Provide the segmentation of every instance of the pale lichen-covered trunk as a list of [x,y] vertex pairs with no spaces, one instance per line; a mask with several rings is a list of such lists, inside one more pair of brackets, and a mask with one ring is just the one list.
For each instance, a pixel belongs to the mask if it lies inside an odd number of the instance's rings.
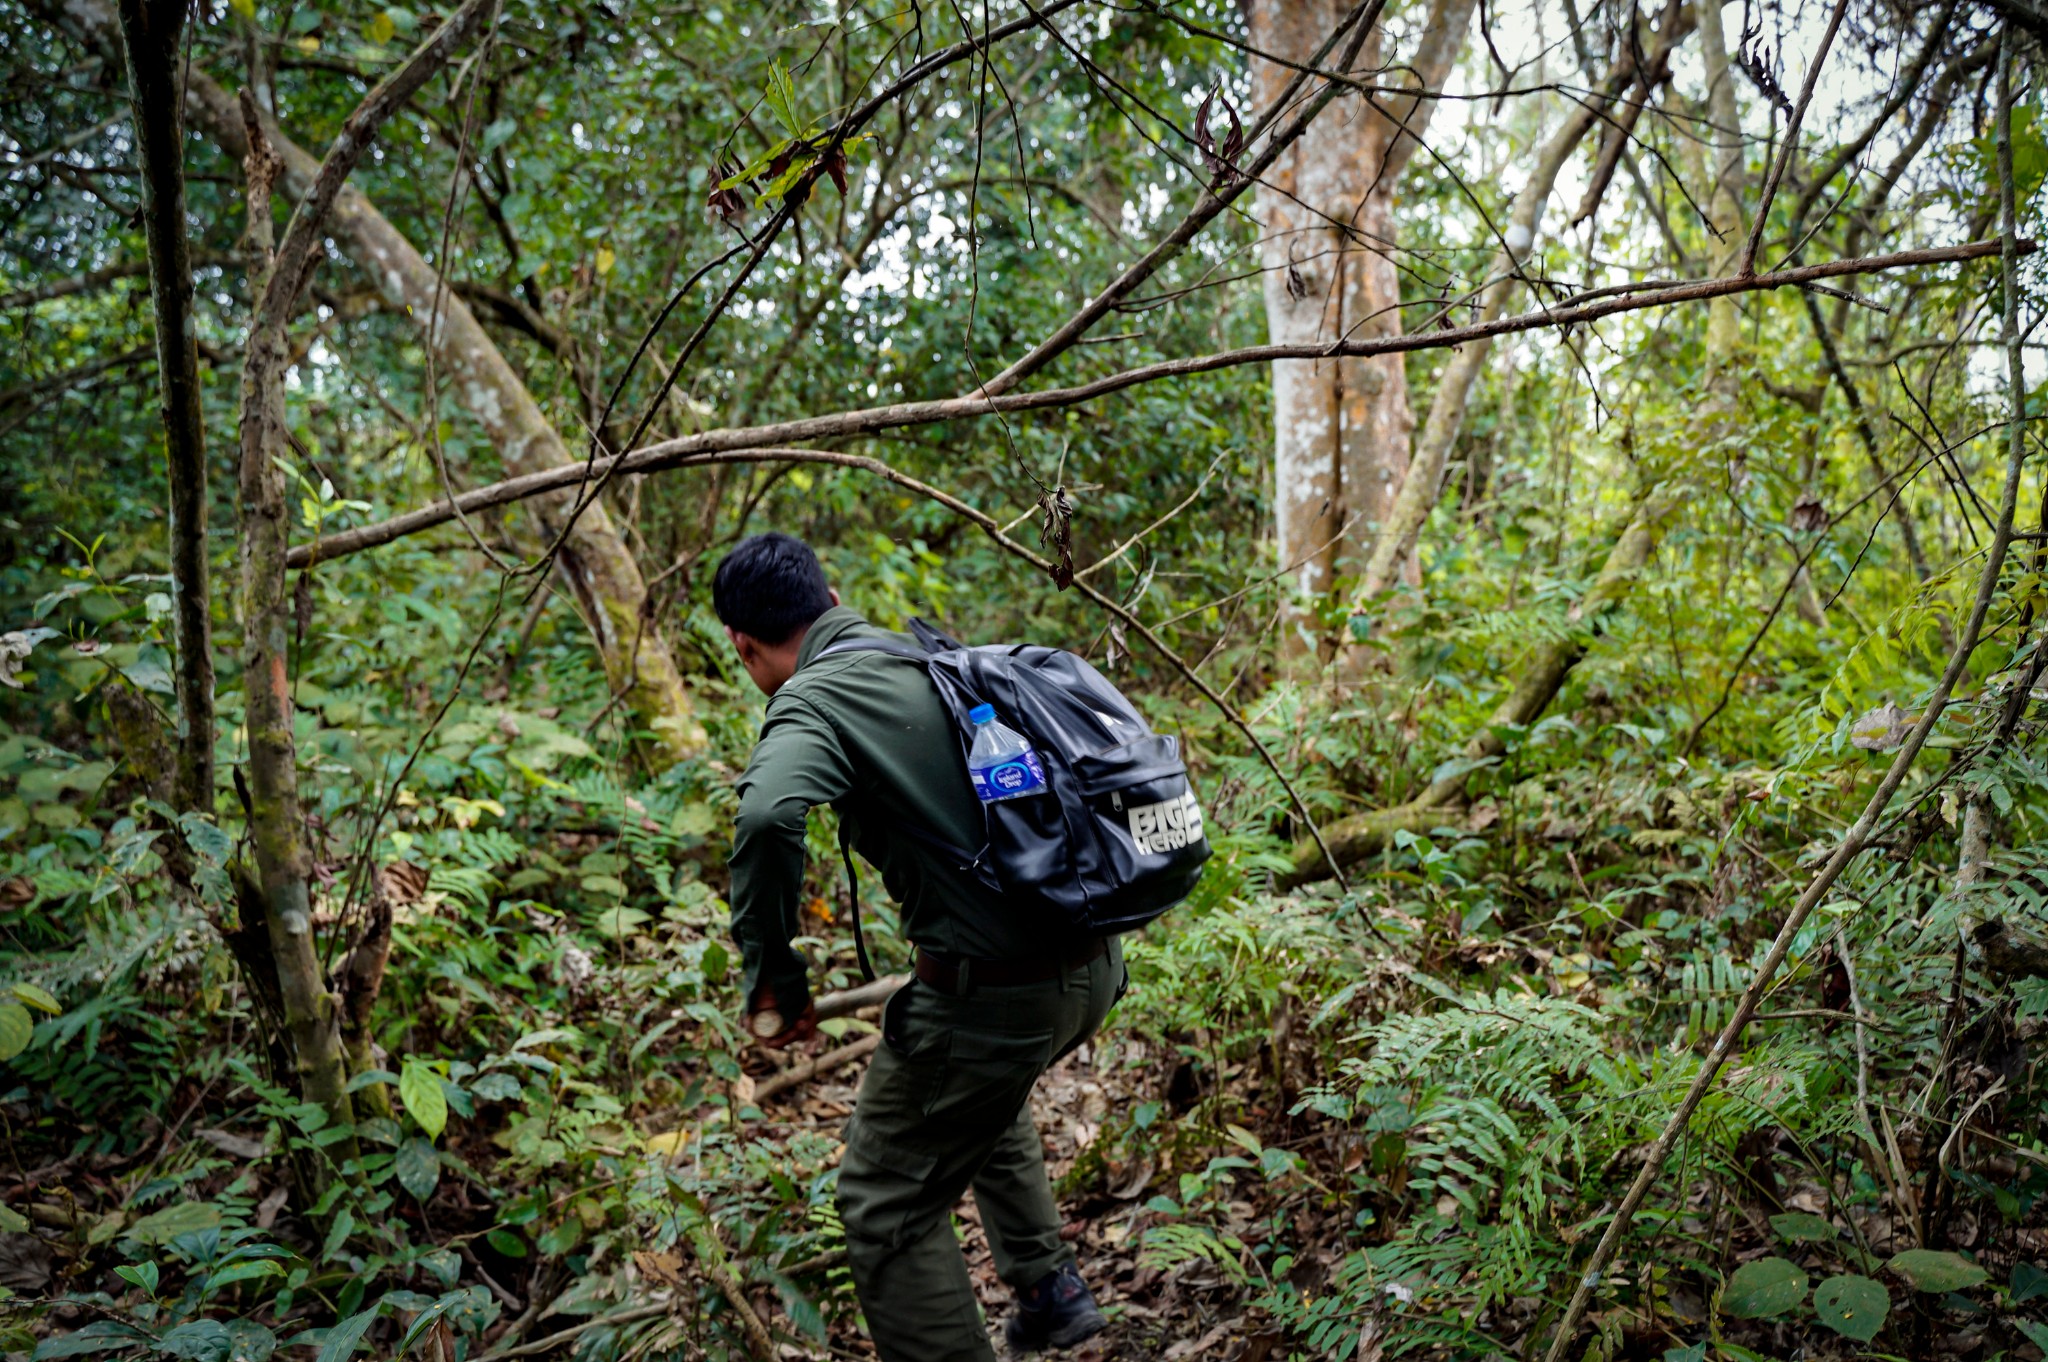
[[[1704,0],[1695,5],[1707,86],[1707,137],[1713,153],[1710,168],[1713,178],[1707,212],[1716,236],[1708,251],[1713,275],[1729,273],[1740,254],[1745,237],[1741,198],[1745,169],[1735,81],[1718,0]],[[1739,380],[1737,372],[1740,323],[1735,296],[1710,299],[1706,344],[1706,385],[1711,401],[1721,408],[1732,406]]]
[[[454,397],[488,433],[508,474],[515,476],[570,464],[577,459],[473,314],[453,290],[442,290],[435,270],[357,188],[344,186],[329,215],[329,228],[392,309],[411,317],[425,332],[429,318],[438,314],[439,322],[426,337]],[[670,761],[700,748],[705,738],[673,655],[656,630],[639,625],[647,594],[642,573],[602,501],[585,508],[562,548],[558,566],[600,653],[613,691],[629,690],[627,705],[641,724],[656,735],[656,757]],[[233,155],[246,155],[248,145],[231,99],[219,86],[195,70],[189,78],[188,101],[194,122]],[[293,198],[303,194],[318,162],[272,127],[267,137],[283,163],[282,185]],[[567,491],[531,503],[545,536],[554,539],[576,498]]]
[[[1402,327],[1393,217],[1399,177],[1435,105],[1414,95],[1341,95],[1275,163],[1256,193],[1269,339],[1294,344],[1398,334]],[[1295,599],[1281,647],[1284,655],[1306,659],[1320,649],[1314,611],[1342,572],[1356,572],[1408,468],[1414,423],[1401,355],[1280,361],[1274,365],[1275,527],[1280,564],[1289,574]],[[1252,46],[1290,61],[1306,61],[1350,9],[1339,0],[1245,0]],[[1423,38],[1400,72],[1386,72],[1375,83],[1436,89],[1462,45],[1473,0],[1434,0]],[[1274,100],[1294,73],[1284,64],[1255,57],[1250,64],[1260,104]],[[1350,68],[1372,72],[1382,65],[1381,36],[1375,32]]]

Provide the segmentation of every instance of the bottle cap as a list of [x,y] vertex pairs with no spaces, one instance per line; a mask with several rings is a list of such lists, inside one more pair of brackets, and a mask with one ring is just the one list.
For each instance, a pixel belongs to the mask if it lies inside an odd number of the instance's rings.
[[968,716],[971,722],[977,725],[993,721],[995,717],[995,711],[993,706],[988,704],[981,704],[972,708]]

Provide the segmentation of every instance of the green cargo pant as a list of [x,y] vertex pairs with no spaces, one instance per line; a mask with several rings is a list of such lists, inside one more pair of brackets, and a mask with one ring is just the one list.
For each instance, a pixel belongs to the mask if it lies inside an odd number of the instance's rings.
[[859,1300],[883,1362],[990,1362],[994,1357],[949,1214],[971,1184],[1000,1278],[1015,1288],[1027,1288],[1075,1258],[1059,1236],[1060,1223],[1028,1101],[1033,1085],[1046,1068],[1092,1036],[1121,991],[1125,976],[1120,947],[1112,940],[1108,953],[1054,981],[1018,987],[976,988],[957,998],[915,981],[893,996],[885,1011],[884,1037],[860,1089],[839,1170],[838,1201]]

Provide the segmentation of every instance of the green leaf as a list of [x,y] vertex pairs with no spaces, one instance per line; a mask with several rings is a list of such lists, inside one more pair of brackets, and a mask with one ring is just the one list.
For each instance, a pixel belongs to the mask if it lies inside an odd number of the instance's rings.
[[73,1333],[46,1338],[37,1345],[33,1354],[33,1362],[87,1355],[102,1357],[131,1348],[148,1341],[148,1335],[136,1327],[119,1321],[101,1320],[86,1325]]
[[26,1008],[18,1002],[10,1000],[0,1004],[0,1061],[10,1060],[21,1054],[28,1046],[33,1038],[34,1024]]
[[329,1229],[320,1255],[321,1261],[332,1261],[345,1247],[348,1239],[354,1229],[354,1217],[351,1210],[344,1208],[337,1213]]
[[1792,1242],[1832,1242],[1840,1232],[1823,1216],[1802,1212],[1792,1212],[1771,1216],[1768,1221],[1780,1238]]
[[2015,1261],[2011,1272],[2009,1289],[2011,1303],[2018,1304],[2048,1295],[2048,1272],[2036,1265],[2025,1261]]
[[2048,1325],[2016,1319],[2011,1322],[2037,1347],[2048,1354]]
[[493,1228],[486,1237],[490,1245],[499,1252],[510,1258],[523,1258],[527,1256],[528,1250],[526,1244],[519,1236],[504,1228]]
[[1848,1274],[1829,1278],[1820,1284],[1813,1295],[1813,1307],[1821,1323],[1835,1332],[1858,1342],[1869,1342],[1882,1327],[1890,1308],[1889,1294],[1881,1284],[1867,1277]]
[[27,1218],[11,1208],[0,1204],[0,1231],[12,1233],[31,1233],[31,1223]]
[[62,1008],[57,999],[47,991],[32,983],[18,982],[7,987],[17,999],[26,1005],[51,1015],[61,1014]]
[[204,1294],[210,1295],[219,1290],[239,1282],[273,1276],[286,1276],[286,1270],[279,1262],[272,1260],[259,1260],[233,1264],[217,1271],[208,1278]]
[[152,1244],[165,1244],[182,1234],[218,1227],[221,1221],[219,1208],[207,1202],[187,1202],[171,1206],[135,1222],[126,1232],[127,1236]]
[[488,155],[509,140],[517,130],[517,122],[508,115],[492,121],[483,131],[479,145],[481,154]]
[[381,1301],[341,1321],[326,1332],[316,1362],[343,1362],[355,1352],[368,1329],[384,1307]]
[[191,1362],[225,1362],[233,1341],[222,1323],[209,1319],[198,1319],[177,1326],[160,1337],[156,1344],[156,1352]]
[[421,1202],[429,1201],[437,1186],[442,1172],[438,1154],[431,1140],[415,1136],[400,1145],[394,1157],[394,1171],[401,1186]]
[[1721,1306],[1724,1311],[1739,1318],[1753,1319],[1768,1318],[1782,1314],[1796,1307],[1806,1296],[1808,1281],[1806,1274],[1799,1266],[1783,1258],[1768,1257],[1741,1266],[1730,1277],[1721,1294]]
[[454,1309],[475,1304],[480,1289],[472,1287],[449,1291],[433,1301],[413,1320],[401,1340],[394,1356],[402,1359],[435,1322]]
[[408,1113],[430,1139],[437,1138],[445,1129],[448,1113],[447,1102],[437,1074],[425,1063],[409,1058],[405,1062],[400,1075],[399,1090],[402,1103]]
[[1663,1355],[1662,1362],[1705,1362],[1706,1352],[1706,1343],[1702,1341],[1689,1346],[1668,1348]]
[[1957,1253],[1936,1250],[1916,1249],[1898,1253],[1886,1265],[1905,1278],[1916,1290],[1932,1293],[1943,1293],[1966,1290],[1988,1280],[1988,1272]]
[[143,1289],[146,1294],[153,1298],[157,1295],[157,1290],[160,1280],[160,1271],[157,1265],[151,1261],[138,1265],[120,1265],[114,1269],[118,1276]]
[[179,828],[187,843],[204,864],[213,869],[224,867],[233,853],[234,843],[223,830],[210,820],[195,812],[189,812],[179,817]]
[[143,690],[165,695],[173,694],[175,690],[170,655],[160,644],[146,643],[140,647],[136,661],[120,669],[123,675],[134,685]]
[[275,1353],[279,1342],[271,1330],[250,1320],[232,1320],[225,1325],[231,1340],[227,1362],[266,1362]]

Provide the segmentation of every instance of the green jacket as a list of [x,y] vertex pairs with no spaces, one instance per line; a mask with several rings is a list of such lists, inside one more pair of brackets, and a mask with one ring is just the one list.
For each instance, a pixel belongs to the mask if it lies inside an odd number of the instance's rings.
[[962,848],[979,848],[985,841],[984,818],[968,777],[957,732],[923,666],[873,651],[818,658],[833,643],[856,637],[895,637],[870,625],[854,610],[840,605],[816,619],[800,647],[796,674],[770,699],[759,740],[739,784],[729,890],[732,932],[744,959],[747,1007],[754,1008],[764,987],[773,991],[779,1011],[793,1017],[810,997],[804,961],[789,944],[798,933],[805,864],[804,826],[811,807],[830,803],[851,829],[854,848],[880,870],[884,886],[900,906],[903,935],[922,948],[975,958],[1014,959],[1049,953],[1044,932],[1019,919],[1000,896],[900,829],[909,820]]

